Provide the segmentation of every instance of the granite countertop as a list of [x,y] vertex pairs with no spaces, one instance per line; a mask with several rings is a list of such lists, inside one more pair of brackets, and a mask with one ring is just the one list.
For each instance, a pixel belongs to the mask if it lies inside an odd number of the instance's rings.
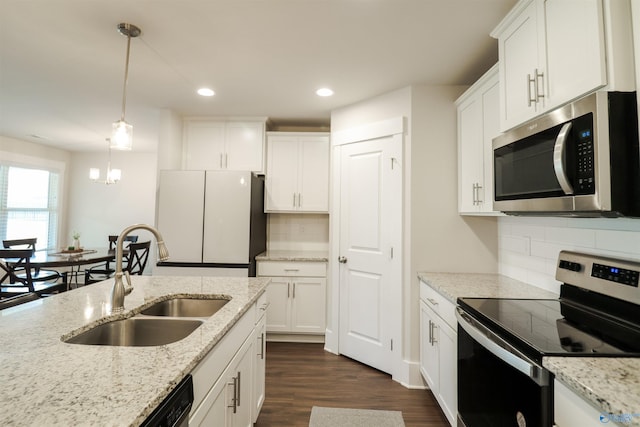
[[457,303],[457,297],[505,298],[544,299],[557,299],[558,295],[548,291],[499,274],[467,273],[434,273],[418,272],[418,278],[427,284],[453,303]]
[[[624,417],[628,420],[624,425],[640,426],[640,358],[547,357],[543,357],[543,365],[559,380],[568,386],[602,412]],[[451,273],[425,273],[418,273],[418,278],[455,304],[458,297],[557,299],[558,295],[525,283],[497,274]]]
[[[106,281],[0,311],[0,396],[0,416],[3,425],[20,426],[58,425],[63,426],[137,426],[149,415],[183,377],[192,371],[196,366],[264,291],[269,282],[269,278],[237,278],[132,276],[134,291],[125,298],[125,312],[109,316],[112,281]],[[142,307],[168,295],[195,296],[224,296],[231,299],[225,306],[184,339],[171,344],[153,347],[121,347],[68,344],[61,341],[61,337],[86,329],[107,317],[111,320],[128,317],[139,312]]]
[[256,261],[283,261],[306,262],[328,262],[328,255],[327,251],[312,251],[280,250],[268,250],[256,256]]

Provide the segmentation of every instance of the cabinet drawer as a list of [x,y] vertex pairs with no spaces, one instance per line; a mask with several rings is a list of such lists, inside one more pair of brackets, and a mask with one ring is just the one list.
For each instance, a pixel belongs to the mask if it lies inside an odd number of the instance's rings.
[[266,276],[287,277],[291,276],[306,277],[326,277],[326,262],[303,262],[281,261],[261,261],[257,263],[257,276]]
[[422,281],[420,281],[420,299],[448,324],[452,329],[457,330],[457,321],[455,315],[455,309],[456,305],[451,302],[428,285]]

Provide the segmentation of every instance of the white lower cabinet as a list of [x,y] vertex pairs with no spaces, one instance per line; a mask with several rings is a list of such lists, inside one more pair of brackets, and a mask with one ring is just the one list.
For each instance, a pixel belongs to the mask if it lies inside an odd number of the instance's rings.
[[252,422],[256,422],[265,399],[266,359],[266,311],[268,307],[268,301],[266,293],[258,300],[257,307],[257,317],[253,336],[253,340],[255,347],[254,355],[253,376],[254,381],[253,385],[252,408]]
[[326,262],[299,262],[259,261],[257,268],[259,277],[270,277],[271,281],[267,288],[268,303],[266,331],[272,333],[297,334],[324,334],[326,325]]
[[[261,351],[264,358],[264,347],[257,349],[258,328],[264,320],[259,318],[259,309],[255,303],[192,372],[194,384],[194,402],[189,421],[191,426],[248,427],[252,426],[264,399],[264,363],[261,367],[256,361],[256,355]],[[260,398],[260,403],[256,402],[256,398]]]
[[457,337],[455,315],[455,305],[448,301],[424,283],[420,282],[421,291],[420,312],[420,371],[452,427],[456,425],[457,411]]
[[597,409],[581,397],[558,380],[554,380],[554,425],[557,427],[570,427],[574,426],[589,427],[596,427],[604,424],[614,426],[627,424],[632,420],[632,415],[628,415],[629,419],[627,420],[620,416],[619,423],[614,419],[615,415],[611,415]]

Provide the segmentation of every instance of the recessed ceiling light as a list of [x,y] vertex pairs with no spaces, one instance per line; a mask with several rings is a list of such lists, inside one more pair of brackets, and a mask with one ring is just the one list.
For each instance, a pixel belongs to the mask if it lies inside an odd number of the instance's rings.
[[209,97],[214,95],[215,93],[212,89],[206,88],[201,88],[197,90],[197,92],[199,95]]
[[332,90],[328,88],[321,88],[316,91],[316,93],[317,95],[323,97],[331,96],[334,94],[333,90]]

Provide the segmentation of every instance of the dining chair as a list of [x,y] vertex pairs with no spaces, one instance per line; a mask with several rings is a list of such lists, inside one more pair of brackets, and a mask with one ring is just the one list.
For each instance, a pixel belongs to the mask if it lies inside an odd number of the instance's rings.
[[[111,266],[111,261],[106,261],[102,264],[89,268],[85,270],[85,275],[84,284],[90,284],[105,280],[112,278],[115,272],[115,268]],[[124,248],[127,249],[129,244],[136,243],[138,239],[138,235],[127,235],[124,239]],[[118,235],[108,235],[109,249],[111,251],[115,251]]]
[[146,242],[135,243],[131,243],[128,248],[127,264],[124,270],[129,272],[130,275],[142,275],[147,263],[149,255],[151,241],[144,241]]
[[[57,282],[61,277],[66,289],[66,276],[55,270],[47,269],[42,269],[38,267],[32,267],[30,273],[32,282],[38,282],[53,283]],[[11,239],[3,240],[3,247],[6,249],[29,249],[35,252],[36,250],[37,238],[25,238],[23,239]],[[17,276],[24,276],[25,272],[17,272]]]
[[32,275],[33,269],[30,262],[33,253],[33,249],[0,249],[0,298],[13,296],[21,294],[34,293],[40,296],[47,295],[66,290],[66,286],[64,283],[50,282],[34,282]]

